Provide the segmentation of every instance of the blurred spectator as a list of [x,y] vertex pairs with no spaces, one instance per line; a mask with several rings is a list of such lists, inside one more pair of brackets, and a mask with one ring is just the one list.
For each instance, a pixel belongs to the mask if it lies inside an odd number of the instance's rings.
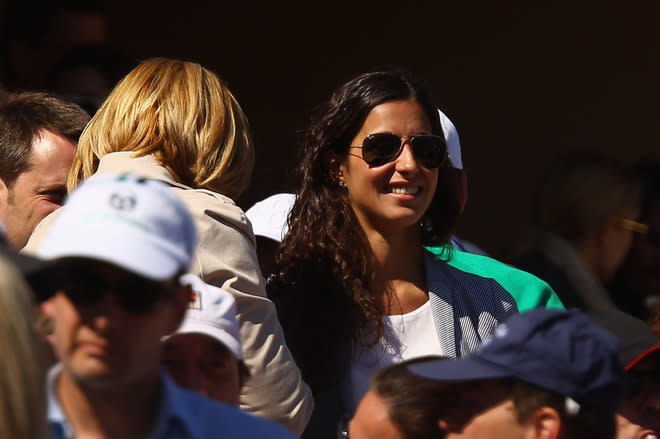
[[36,331],[37,310],[31,297],[30,289],[16,268],[2,256],[0,260],[0,348],[2,352],[0,363],[0,437],[9,438],[46,439],[48,435],[46,420],[46,399],[44,387],[45,373],[44,357],[42,349],[43,344]]
[[4,69],[3,78],[10,91],[25,89],[44,89],[48,73],[58,58],[71,47],[81,44],[104,42],[106,37],[106,21],[100,0],[24,0],[9,3],[3,18],[4,40],[6,51],[2,54],[4,58],[0,64]]
[[13,248],[20,249],[25,245],[38,222],[61,205],[66,193],[66,181],[75,152],[76,144],[89,119],[87,113],[78,106],[41,93],[25,92],[11,95],[6,103],[0,106],[0,217],[6,229],[8,241]]
[[622,262],[630,246],[635,232],[646,233],[646,226],[638,222],[640,195],[639,182],[628,169],[616,161],[597,152],[582,151],[565,154],[549,165],[549,171],[543,180],[535,199],[534,222],[540,234],[532,248],[514,262],[519,267],[534,274],[549,283],[567,308],[574,307],[587,310],[611,308],[615,305],[602,284],[612,277]]
[[[143,61],[116,86],[94,116],[81,137],[68,180],[70,192],[83,179],[106,173],[130,172],[164,182],[181,198],[193,214],[200,236],[192,271],[206,282],[230,292],[236,301],[245,361],[251,377],[242,388],[241,407],[255,414],[282,424],[300,434],[308,420],[313,406],[311,393],[289,351],[272,302],[267,299],[264,282],[257,261],[254,236],[244,213],[232,200],[245,190],[252,173],[254,150],[247,119],[238,102],[222,80],[213,72],[196,63],[159,58]],[[55,212],[39,224],[27,246],[36,250],[55,217]]]
[[660,432],[660,342],[657,335],[652,331],[646,323],[634,317],[617,310],[591,313],[592,319],[618,337],[620,344],[619,350],[621,360],[625,368],[627,377],[627,384],[617,416],[618,431],[616,439],[657,439]]
[[78,104],[92,116],[116,84],[138,64],[136,60],[124,53],[105,44],[97,43],[74,46],[68,50],[58,59],[47,77],[46,87],[48,91]]
[[450,407],[439,420],[439,426],[448,432],[447,438],[478,439],[497,439],[514,437],[575,439],[584,438],[614,439],[616,433],[615,414],[624,380],[624,372],[618,357],[618,342],[614,336],[577,311],[555,311],[538,309],[513,316],[497,328],[493,336],[482,344],[481,348],[462,359],[422,362],[407,367],[411,372],[421,377],[453,385],[454,396]]
[[635,316],[652,324],[657,325],[660,332],[660,179],[660,162],[648,158],[639,162],[634,168],[642,183],[642,200],[639,221],[648,226],[648,234],[638,234],[634,237],[632,245],[623,263],[610,284],[610,291],[618,307]]
[[205,283],[198,276],[187,274],[179,279],[185,285],[190,285],[192,289],[192,296],[182,324],[175,332],[163,339],[164,350],[163,363],[171,376],[177,384],[184,388],[224,403],[237,406],[239,402],[241,384],[248,377],[248,372],[242,360],[243,356],[238,323],[236,316],[236,305],[233,296],[224,290]]
[[194,220],[183,202],[165,183],[126,173],[96,176],[88,180],[70,195],[52,225],[39,253],[43,258],[54,261],[62,275],[62,281],[47,308],[54,321],[54,344],[60,363],[50,369],[48,376],[48,418],[54,439],[78,437],[152,438],[233,437],[259,438],[264,437],[289,438],[294,437],[281,427],[177,387],[161,370],[161,337],[173,332],[180,324],[191,298],[190,286],[179,283],[181,274],[187,271],[193,260],[197,237]]

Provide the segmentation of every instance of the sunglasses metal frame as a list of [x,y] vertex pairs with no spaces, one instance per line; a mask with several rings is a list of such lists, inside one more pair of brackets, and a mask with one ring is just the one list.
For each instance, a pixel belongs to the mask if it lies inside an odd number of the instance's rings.
[[620,221],[624,229],[637,233],[647,236],[649,228],[647,224],[641,223],[637,221],[626,218],[621,218]]
[[[431,134],[425,134],[406,136],[401,137],[391,133],[374,133],[368,135],[364,140],[362,145],[349,146],[352,148],[358,148],[363,150],[362,159],[370,166],[375,167],[382,166],[395,160],[401,153],[405,144],[409,142],[415,158],[420,165],[426,168],[440,168],[449,156],[445,140],[443,137]],[[415,140],[421,138],[429,138],[438,139],[444,147],[442,158],[438,164],[424,164],[425,160],[421,160],[418,155],[414,144]],[[379,160],[367,160],[364,156],[365,150],[369,155],[370,145],[364,145],[365,142],[370,142],[379,137],[385,137],[385,136],[399,139],[399,147],[391,155],[383,156],[383,158],[388,160],[382,162]]]

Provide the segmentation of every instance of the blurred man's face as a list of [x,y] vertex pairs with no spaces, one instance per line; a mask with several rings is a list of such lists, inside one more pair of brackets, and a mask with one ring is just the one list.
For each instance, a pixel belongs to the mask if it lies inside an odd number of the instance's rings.
[[[177,328],[185,311],[188,299],[183,290],[146,280],[116,266],[96,261],[87,260],[67,265],[66,273],[79,269],[78,276],[71,274],[74,279],[69,287],[65,287],[53,297],[47,307],[54,321],[53,343],[58,357],[63,364],[62,377],[69,382],[73,381],[81,388],[107,391],[133,388],[146,380],[152,380],[158,377],[161,355],[160,338]],[[153,297],[151,301],[144,300],[145,297]]]
[[207,335],[196,333],[183,333],[173,335],[163,342],[164,346],[163,362],[171,376],[178,385],[189,390],[230,405],[238,405],[240,393],[240,381],[238,360],[233,353],[217,340]]
[[648,235],[637,235],[629,252],[622,268],[620,275],[624,278],[626,283],[630,287],[627,293],[639,295],[638,300],[642,301],[649,296],[660,296],[660,202],[654,202],[647,210],[646,216],[641,220],[649,226]]
[[629,371],[634,381],[633,387],[623,398],[620,410],[617,416],[617,439],[657,439],[660,432],[660,353],[650,355],[642,360]]

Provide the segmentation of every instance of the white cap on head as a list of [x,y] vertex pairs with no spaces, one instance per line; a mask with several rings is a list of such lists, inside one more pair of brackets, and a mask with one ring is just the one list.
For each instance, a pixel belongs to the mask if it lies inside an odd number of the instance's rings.
[[163,339],[171,338],[179,334],[197,333],[208,336],[218,341],[222,344],[239,359],[243,358],[239,327],[236,315],[236,301],[230,293],[222,289],[206,283],[197,276],[191,274],[187,274],[180,277],[180,282],[184,285],[190,285],[193,291],[193,295],[181,325],[176,332]]
[[461,153],[461,147],[459,137],[456,128],[450,119],[440,110],[438,110],[447,148],[449,153],[449,157],[453,167],[457,169],[463,169]]
[[273,240],[277,242],[281,242],[288,231],[287,217],[295,201],[295,194],[287,193],[279,193],[266,198],[256,203],[245,212],[252,225],[255,236],[262,236]]
[[112,264],[146,278],[159,281],[166,280],[189,268],[196,244],[196,232],[194,220],[184,204],[165,183],[129,174],[105,174],[93,177],[86,181],[67,198],[37,254],[44,259],[55,259],[73,257],[94,259]]

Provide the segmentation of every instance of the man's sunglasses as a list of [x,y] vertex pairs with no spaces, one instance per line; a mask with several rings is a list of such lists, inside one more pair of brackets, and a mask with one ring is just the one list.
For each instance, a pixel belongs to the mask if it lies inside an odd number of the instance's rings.
[[118,280],[111,281],[93,272],[78,268],[77,270],[70,269],[62,273],[61,290],[76,306],[81,306],[97,304],[108,294],[112,294],[117,302],[125,311],[135,314],[146,314],[156,311],[163,302],[176,294],[176,289],[167,283],[154,281],[133,275],[125,276]]
[[351,148],[362,148],[362,157],[369,166],[374,167],[381,166],[394,160],[398,157],[402,150],[405,143],[409,142],[412,148],[415,158],[420,165],[426,168],[438,168],[443,164],[447,157],[447,149],[445,141],[443,137],[434,135],[417,135],[400,137],[390,133],[378,133],[368,135],[360,146],[351,146]]

